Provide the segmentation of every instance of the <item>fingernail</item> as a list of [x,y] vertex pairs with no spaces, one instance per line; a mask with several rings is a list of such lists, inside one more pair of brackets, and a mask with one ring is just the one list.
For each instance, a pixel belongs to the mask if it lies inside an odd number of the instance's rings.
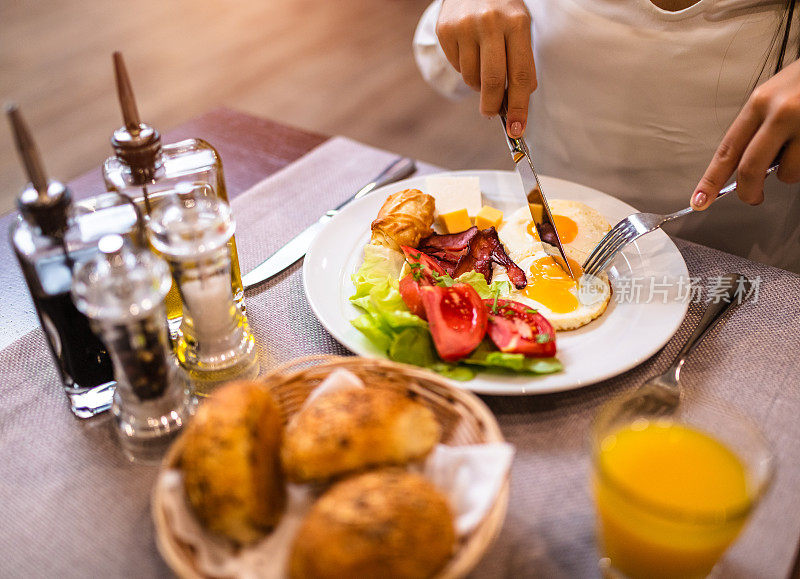
[[703,191],[699,191],[695,193],[692,204],[695,206],[698,207],[703,207],[707,201],[707,196]]
[[512,136],[516,138],[516,137],[520,137],[522,134],[522,123],[518,121],[516,121],[511,124],[510,131]]

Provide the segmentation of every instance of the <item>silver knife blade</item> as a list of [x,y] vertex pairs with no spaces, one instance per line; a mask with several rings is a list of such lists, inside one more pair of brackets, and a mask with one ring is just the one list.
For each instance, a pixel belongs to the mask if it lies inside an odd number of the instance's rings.
[[[517,171],[521,178],[524,189],[525,200],[537,229],[542,245],[545,250],[571,278],[577,280],[568,261],[548,204],[534,167],[526,141],[522,138],[510,138],[506,131],[506,124],[507,105],[504,99],[500,112],[504,135]],[[537,204],[542,206],[541,216],[530,205]]]
[[278,250],[271,256],[242,277],[244,289],[248,289],[278,274],[299,260],[304,256],[317,234],[330,219],[326,214],[323,218],[313,224],[300,233]]
[[317,221],[296,236],[264,261],[242,277],[243,286],[246,290],[273,277],[296,262],[304,256],[317,234],[328,221],[349,203],[370,193],[378,188],[409,176],[417,170],[414,160],[406,157],[399,157],[382,170],[374,179],[356,192],[353,196],[342,203],[335,208],[328,211]]

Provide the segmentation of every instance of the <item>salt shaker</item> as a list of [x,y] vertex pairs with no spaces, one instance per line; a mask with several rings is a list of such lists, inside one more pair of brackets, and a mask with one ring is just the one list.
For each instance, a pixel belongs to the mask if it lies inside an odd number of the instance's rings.
[[93,328],[103,339],[109,350],[118,382],[111,409],[124,453],[132,461],[150,463],[159,461],[167,447],[194,412],[196,401],[187,378],[171,351],[164,300],[172,282],[167,264],[148,250],[127,242],[119,235],[106,235],[99,240],[97,256],[77,267],[74,276],[72,292],[77,307],[90,319]]
[[235,299],[230,282],[232,257],[229,242],[235,230],[235,224],[229,206],[217,196],[210,185],[185,182],[178,185],[170,199],[152,210],[148,225],[151,246],[168,262],[181,297],[183,309],[183,318],[175,340],[175,351],[179,361],[189,373],[199,392],[208,392],[218,384],[239,378],[255,378],[259,370],[256,346],[245,315]]

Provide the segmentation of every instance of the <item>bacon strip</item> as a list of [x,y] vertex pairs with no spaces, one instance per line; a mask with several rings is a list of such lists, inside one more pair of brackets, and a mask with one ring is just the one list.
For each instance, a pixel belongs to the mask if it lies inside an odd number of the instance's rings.
[[434,234],[421,240],[418,249],[437,261],[450,276],[455,278],[464,273],[471,271],[476,271],[484,276],[487,282],[491,284],[492,272],[492,263],[496,263],[505,267],[510,280],[518,290],[527,286],[527,280],[525,274],[507,255],[501,243],[494,226],[480,231],[474,226],[462,233],[445,235]]
[[475,238],[479,231],[477,227],[474,226],[469,229],[461,233],[445,235],[434,234],[421,240],[418,249],[429,256],[435,259],[451,277],[455,277],[455,271],[469,249],[471,241]]
[[428,253],[428,250],[437,251],[458,251],[466,249],[470,242],[479,232],[477,226],[472,226],[466,231],[454,234],[441,235],[437,234],[433,234],[421,240],[418,248],[424,252]]

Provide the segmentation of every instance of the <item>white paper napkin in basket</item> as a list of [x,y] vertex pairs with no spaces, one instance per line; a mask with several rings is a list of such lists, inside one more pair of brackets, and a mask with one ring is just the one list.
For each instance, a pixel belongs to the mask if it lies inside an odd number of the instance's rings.
[[[163,471],[157,482],[172,531],[177,538],[193,547],[197,565],[203,574],[212,577],[234,577],[242,579],[282,579],[286,574],[289,554],[295,534],[316,497],[307,485],[288,484],[287,490],[287,509],[278,526],[260,542],[238,551],[230,542],[206,532],[194,515],[185,495],[182,474],[178,469]],[[491,507],[509,471],[514,453],[513,445],[505,443],[457,446],[438,445],[425,462],[421,472],[448,498],[455,515],[455,528],[459,538],[464,538],[482,521]],[[339,389],[364,387],[360,379],[349,371],[340,369],[335,371],[312,392],[301,411],[309,406],[319,395]]]

